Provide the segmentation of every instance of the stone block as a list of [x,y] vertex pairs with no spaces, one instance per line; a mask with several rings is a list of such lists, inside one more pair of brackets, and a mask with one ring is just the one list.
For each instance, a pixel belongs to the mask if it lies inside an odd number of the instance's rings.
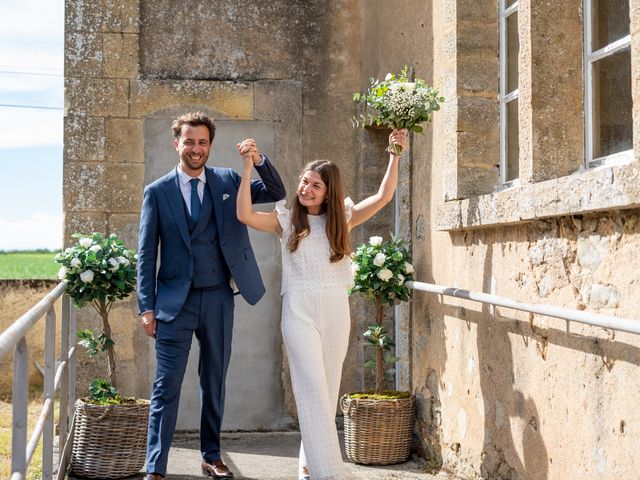
[[104,33],[104,55],[105,59],[104,63],[103,76],[110,78],[135,78],[138,73],[139,57],[138,53],[139,35],[135,34],[115,33]]
[[253,107],[254,101],[253,88],[251,84],[227,82],[192,81],[137,80],[131,82],[131,117],[138,118],[150,116],[168,109],[179,107],[183,109],[195,109],[199,107],[209,109],[218,113],[213,119],[253,119]]
[[89,234],[96,232],[106,234],[107,228],[107,217],[105,213],[73,212],[67,211],[65,215],[64,230],[64,241],[63,245],[66,248],[78,241],[70,236],[76,233]]
[[127,80],[94,78],[81,79],[77,78],[67,78],[65,82],[65,95],[66,99],[65,104],[66,110],[78,114],[85,114],[93,116],[114,117],[127,117],[129,108],[128,96],[129,92],[129,83]]
[[65,31],[100,32],[122,32],[135,33],[139,32],[139,13],[140,7],[139,0],[66,0],[65,5]]
[[484,23],[474,21],[467,21],[459,22],[457,26],[457,38],[456,47],[458,56],[479,56],[496,59],[498,58],[499,44],[498,25],[497,18],[492,21]]
[[302,118],[302,95],[301,82],[296,80],[268,80],[264,81],[259,81],[254,83],[254,117],[259,120],[265,120],[291,122],[300,123]]
[[102,27],[103,31],[110,32],[139,33],[140,29],[140,0],[101,0],[102,8],[104,14]]
[[102,31],[103,17],[102,1],[72,0],[65,0],[65,32],[98,32]]
[[[632,87],[633,109],[632,113],[633,119],[633,141],[635,158],[640,160],[640,134],[636,134],[640,131],[640,18],[637,18],[636,24],[639,30],[632,35],[631,61],[632,81]],[[637,11],[640,12],[640,7],[637,7]],[[640,17],[640,13],[638,13],[636,17]],[[640,2],[639,0],[636,3]]]
[[73,31],[67,31],[65,35],[65,77],[98,77],[102,75],[103,62],[104,58],[103,49],[103,35],[99,32]]
[[106,180],[106,164],[102,163],[68,163],[64,165],[64,176],[65,180],[64,189],[64,212],[102,213],[107,211],[107,204],[108,192],[113,186],[108,184]]
[[499,106],[497,97],[491,98],[486,98],[482,96],[476,96],[462,95],[458,97],[458,119],[457,130],[462,130],[466,132],[472,132],[483,133],[495,131],[496,126],[499,125]]
[[142,202],[144,183],[144,164],[108,164],[106,175],[104,181],[107,187],[106,200],[106,206],[105,210],[111,213],[139,213]]
[[315,43],[317,37],[322,34],[320,20],[317,16],[326,15],[325,9],[316,9],[306,3],[303,9],[298,2],[256,2],[248,0],[240,0],[236,2],[211,2],[207,0],[192,0],[186,9],[182,3],[171,0],[158,0],[151,2],[141,2],[141,47],[145,53],[141,60],[141,71],[144,75],[159,78],[213,78],[223,80],[242,80],[298,78],[302,69],[304,57],[302,48],[306,41]]
[[[139,220],[140,218],[138,213],[126,214],[118,214],[108,214],[108,225],[109,233],[116,233],[123,241],[128,249],[137,249],[139,234]],[[140,209],[141,205],[136,208]]]
[[477,166],[496,167],[500,164],[499,155],[499,133],[496,127],[485,132],[473,132],[459,131],[457,135],[457,160],[460,165],[471,166]]
[[455,10],[458,22],[470,21],[471,22],[491,22],[498,18],[498,3],[491,0],[457,0],[455,3]]
[[105,119],[101,117],[92,117],[84,115],[68,115],[64,117],[64,162],[99,162],[104,160],[105,154]]
[[118,118],[107,118],[106,125],[105,158],[108,162],[119,163],[144,163],[143,121],[138,119]]
[[457,69],[457,80],[460,94],[468,93],[481,94],[488,97],[496,97],[498,90],[499,66],[498,57],[493,55],[481,56],[475,56],[470,57],[466,57],[459,59]]

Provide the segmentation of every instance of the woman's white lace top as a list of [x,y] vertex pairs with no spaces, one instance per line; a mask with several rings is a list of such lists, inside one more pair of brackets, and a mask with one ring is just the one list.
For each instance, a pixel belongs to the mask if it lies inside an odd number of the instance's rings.
[[[282,295],[293,289],[302,288],[318,288],[337,287],[346,291],[353,285],[353,276],[351,266],[351,259],[347,256],[337,262],[331,263],[329,259],[330,253],[330,247],[325,229],[326,215],[308,215],[310,231],[308,236],[301,240],[295,252],[290,252],[287,243],[292,231],[290,210],[285,207],[286,201],[282,200],[275,204],[278,219],[283,231],[281,241],[282,263]],[[351,210],[354,205],[353,201],[348,197],[344,200],[345,210],[345,215],[347,222],[351,219]]]

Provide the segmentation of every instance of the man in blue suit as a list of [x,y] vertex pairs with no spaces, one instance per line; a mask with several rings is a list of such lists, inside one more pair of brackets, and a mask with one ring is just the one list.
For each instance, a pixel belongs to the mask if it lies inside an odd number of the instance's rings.
[[[138,302],[141,324],[147,334],[156,338],[157,371],[151,399],[147,451],[147,480],[158,480],[166,475],[168,455],[175,429],[181,385],[194,332],[199,342],[200,352],[198,368],[201,392],[201,421],[200,432],[203,473],[218,479],[230,479],[234,475],[223,462],[220,455],[220,432],[224,409],[225,381],[231,351],[234,305],[234,294],[229,282],[233,279],[244,299],[252,305],[258,302],[265,290],[249,239],[247,228],[236,219],[236,199],[241,177],[231,169],[205,166],[211,149],[215,133],[214,123],[202,113],[188,113],[173,122],[174,145],[179,156],[179,163],[174,170],[146,187],[141,211],[138,262]],[[267,158],[258,151],[254,140],[248,139],[239,144],[242,153],[252,152],[260,179],[252,181],[251,190],[254,203],[274,202],[284,198],[286,193],[279,175]]]

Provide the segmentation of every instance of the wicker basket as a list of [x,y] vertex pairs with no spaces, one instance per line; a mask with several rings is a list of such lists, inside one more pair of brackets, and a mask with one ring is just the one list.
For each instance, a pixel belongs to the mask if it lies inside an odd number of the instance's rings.
[[74,475],[90,478],[116,479],[130,476],[138,473],[145,463],[149,401],[139,400],[135,403],[103,406],[87,403],[79,399],[75,405],[74,436],[70,467]]
[[345,447],[348,458],[355,463],[366,464],[386,465],[404,462],[409,456],[412,439],[412,433],[415,410],[415,396],[393,400],[353,399],[345,394],[340,400],[340,406],[344,416],[344,429]]

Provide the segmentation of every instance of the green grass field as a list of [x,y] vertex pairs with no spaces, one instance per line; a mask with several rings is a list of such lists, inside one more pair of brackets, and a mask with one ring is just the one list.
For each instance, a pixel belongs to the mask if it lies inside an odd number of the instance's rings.
[[0,252],[0,279],[53,279],[57,278],[57,273],[60,267],[54,260],[56,252],[40,252]]

